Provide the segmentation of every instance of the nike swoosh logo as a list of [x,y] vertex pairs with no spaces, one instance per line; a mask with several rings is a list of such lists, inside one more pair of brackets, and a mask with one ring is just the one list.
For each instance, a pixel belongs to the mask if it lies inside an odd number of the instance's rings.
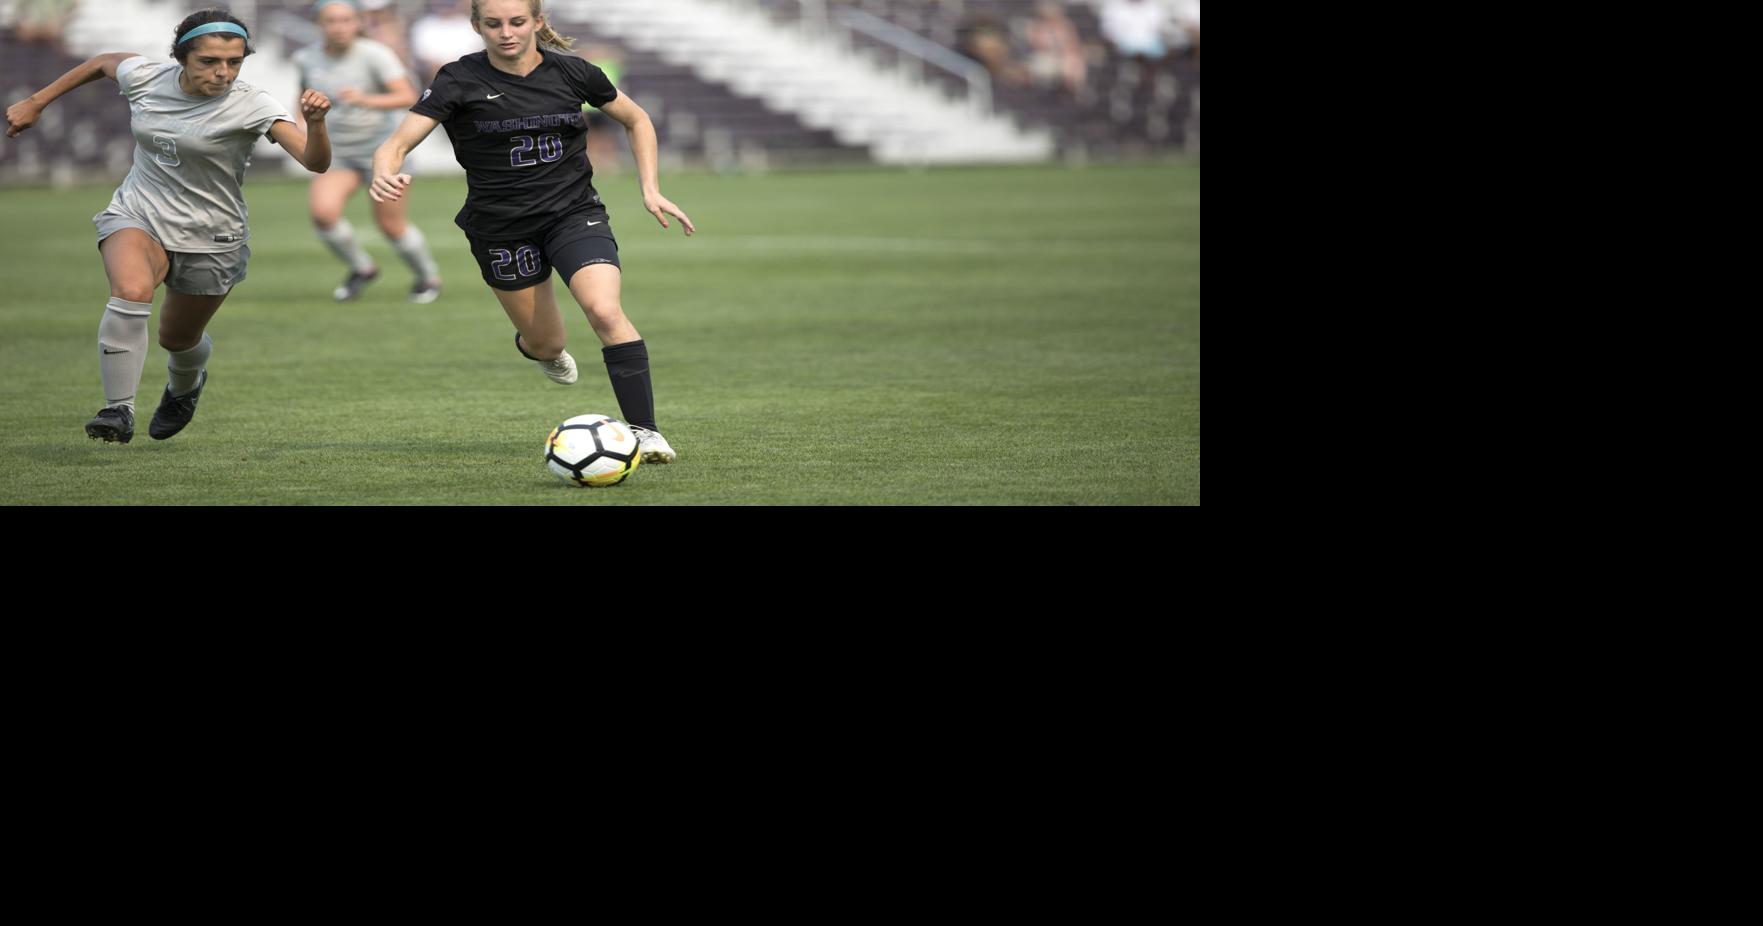
[[591,221],[586,223],[587,227],[592,227],[602,223],[599,221]]
[[489,95],[485,99],[493,100],[498,98],[504,95],[504,93],[497,93],[499,94]]
[[107,355],[112,354],[116,354],[129,352],[125,349],[121,350],[116,350],[104,349],[103,353]]

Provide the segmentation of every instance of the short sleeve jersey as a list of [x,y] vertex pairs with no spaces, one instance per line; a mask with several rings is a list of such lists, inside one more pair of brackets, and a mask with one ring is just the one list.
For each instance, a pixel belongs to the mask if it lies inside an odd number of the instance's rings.
[[523,78],[492,68],[486,51],[472,54],[444,66],[411,111],[444,124],[458,160],[468,177],[468,199],[454,221],[469,234],[487,239],[520,237],[570,212],[601,204],[591,183],[592,167],[586,156],[583,103],[599,107],[614,101],[618,93],[600,68],[567,52],[545,49],[540,65]]
[[135,56],[117,65],[117,80],[131,110],[131,130],[136,142],[132,168],[116,191],[107,209],[140,220],[169,252],[211,253],[235,250],[248,241],[248,213],[241,189],[255,144],[278,121],[292,121],[286,108],[265,92],[239,80],[220,98],[188,95],[178,84],[183,66]]
[[382,43],[359,37],[341,55],[331,56],[321,42],[303,49],[294,56],[302,88],[315,89],[325,94],[334,104],[326,119],[327,130],[334,151],[373,148],[384,142],[396,125],[397,111],[346,104],[339,99],[343,90],[353,89],[370,94],[385,93],[391,81],[409,76],[396,53]]

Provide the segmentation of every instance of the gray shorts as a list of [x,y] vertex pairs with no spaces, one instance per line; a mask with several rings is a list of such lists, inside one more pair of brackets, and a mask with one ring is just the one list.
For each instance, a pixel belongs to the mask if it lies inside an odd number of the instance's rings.
[[379,141],[364,145],[337,145],[333,140],[332,151],[332,158],[330,170],[346,169],[355,171],[362,177],[364,184],[372,182],[373,158],[379,146]]
[[[245,279],[251,251],[248,245],[241,244],[236,250],[210,253],[176,252],[166,251],[169,267],[164,283],[170,290],[190,295],[224,295]],[[139,220],[107,211],[94,217],[99,245],[112,234],[125,228],[137,228],[159,241]]]

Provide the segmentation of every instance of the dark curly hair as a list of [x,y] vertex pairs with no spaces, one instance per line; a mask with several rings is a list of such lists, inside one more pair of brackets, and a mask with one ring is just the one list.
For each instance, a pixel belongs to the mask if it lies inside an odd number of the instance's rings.
[[[187,63],[188,56],[194,45],[202,36],[180,44],[177,40],[194,28],[207,24],[221,22],[230,22],[245,28],[245,23],[228,10],[219,8],[200,11],[187,17],[176,29],[171,53],[175,59],[181,63]],[[255,53],[247,36],[245,51],[247,57]],[[231,34],[221,33],[225,37]]]

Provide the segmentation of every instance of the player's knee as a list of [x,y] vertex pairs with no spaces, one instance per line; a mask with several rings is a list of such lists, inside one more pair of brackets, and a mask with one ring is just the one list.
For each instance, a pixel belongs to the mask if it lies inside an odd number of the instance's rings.
[[145,280],[121,280],[112,282],[110,293],[112,297],[131,302],[152,304],[155,287],[151,281]]
[[168,351],[184,351],[196,346],[201,340],[200,332],[193,338],[181,338],[173,334],[167,333],[162,327],[159,333],[158,342],[161,348]]
[[583,307],[586,314],[592,324],[597,328],[611,327],[624,320],[624,315],[621,305],[618,300],[598,300],[589,303]]

